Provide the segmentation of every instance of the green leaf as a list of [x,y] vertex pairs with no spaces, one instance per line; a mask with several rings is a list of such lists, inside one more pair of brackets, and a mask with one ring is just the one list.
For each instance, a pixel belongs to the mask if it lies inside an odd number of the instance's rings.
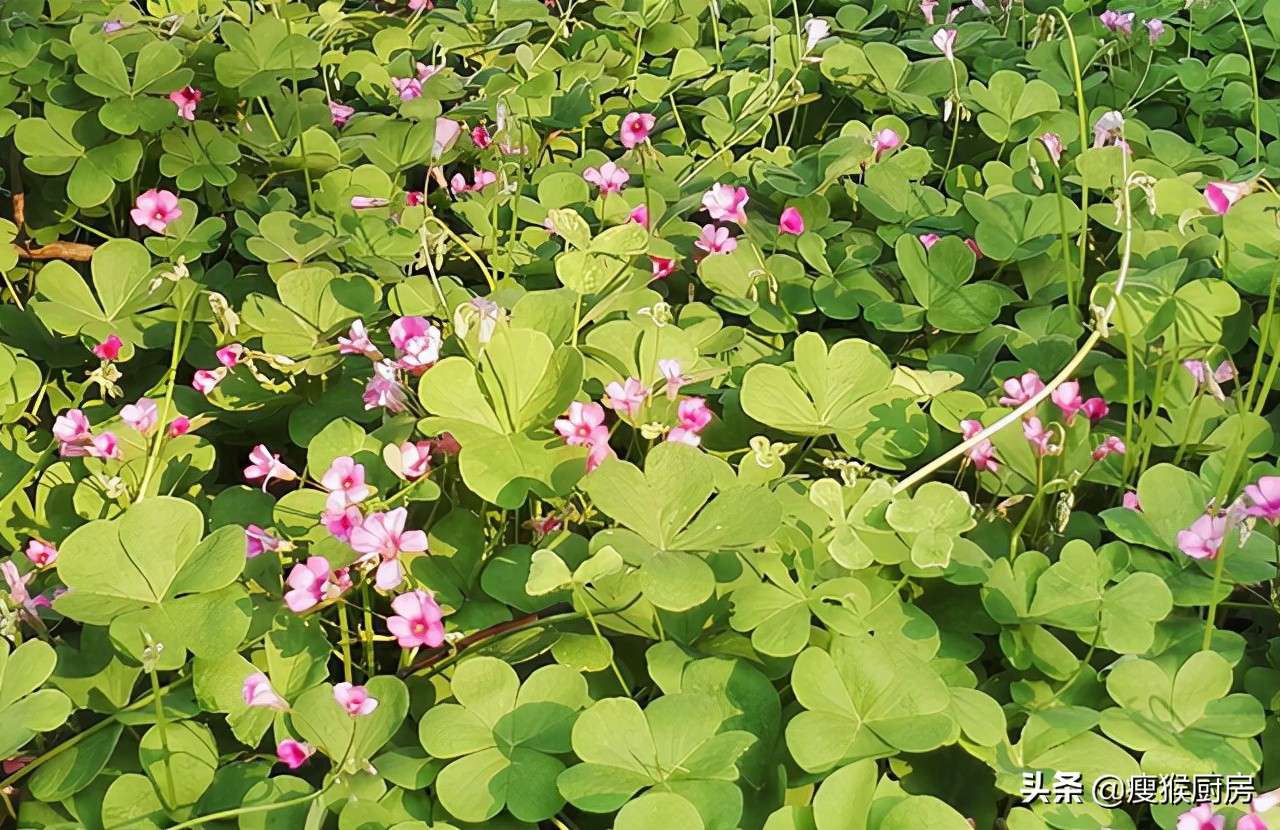
[[206,726],[189,721],[175,723],[157,724],[144,734],[139,745],[139,760],[167,809],[173,811],[192,807],[211,784],[218,766],[217,746],[213,735]]
[[931,325],[948,332],[965,333],[979,332],[991,323],[999,313],[1002,305],[999,292],[991,285],[983,283],[967,285],[974,272],[975,254],[960,238],[944,237],[927,250],[914,236],[903,234],[894,245],[897,261],[910,288],[918,303],[926,309],[926,319]]

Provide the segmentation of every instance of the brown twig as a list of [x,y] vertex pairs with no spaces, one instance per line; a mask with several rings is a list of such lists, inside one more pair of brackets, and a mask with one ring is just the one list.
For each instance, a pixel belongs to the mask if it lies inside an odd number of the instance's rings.
[[13,219],[18,235],[12,246],[20,259],[32,261],[47,261],[58,260],[76,262],[90,262],[96,246],[89,244],[57,241],[43,246],[32,247],[28,242],[25,227],[25,193],[18,171],[19,160],[16,151],[11,156],[14,166],[14,191],[12,199]]
[[467,636],[458,641],[451,647],[442,647],[427,657],[398,672],[399,677],[408,677],[424,669],[445,658],[462,651],[480,642],[499,635],[507,631],[531,625],[539,620],[539,615],[535,613],[521,618],[500,623]]

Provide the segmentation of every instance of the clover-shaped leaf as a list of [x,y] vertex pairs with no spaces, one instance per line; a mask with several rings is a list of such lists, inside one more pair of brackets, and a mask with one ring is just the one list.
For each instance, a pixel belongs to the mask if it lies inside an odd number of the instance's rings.
[[220,27],[221,36],[229,48],[214,58],[214,67],[219,83],[238,89],[242,95],[249,97],[267,94],[275,90],[282,80],[301,80],[313,77],[321,55],[320,43],[301,33],[292,33],[284,20],[268,16],[258,16],[249,28],[229,22]]
[[894,246],[897,260],[916,300],[926,311],[926,320],[932,325],[947,332],[972,333],[980,331],[991,323],[999,313],[1002,306],[1001,293],[990,283],[967,284],[974,274],[975,253],[960,239],[953,236],[940,239],[928,250],[912,235],[902,235]]
[[797,700],[806,709],[794,717],[786,729],[787,745],[799,766],[817,773],[851,761],[892,756],[901,752],[925,752],[955,741],[958,729],[951,712],[951,695],[934,668],[908,652],[884,645],[872,636],[834,637],[830,652],[817,648],[806,649],[796,660],[790,677]]
[[895,402],[911,400],[910,392],[892,385],[893,371],[883,353],[874,345],[858,339],[844,339],[829,349],[820,334],[809,332],[799,336],[793,344],[793,362],[782,366],[758,363],[749,370],[744,379],[741,397],[742,407],[749,416],[765,424],[792,434],[814,436],[833,434],[847,451],[856,452],[882,430],[918,431],[915,417],[901,425],[881,422]]
[[57,567],[69,590],[54,601],[54,608],[66,616],[92,625],[110,625],[113,641],[127,654],[140,660],[151,641],[163,646],[161,666],[181,665],[185,648],[202,657],[219,657],[238,646],[249,626],[248,597],[235,582],[245,565],[243,528],[230,524],[203,538],[204,518],[192,503],[172,497],[155,497],[133,505],[116,519],[92,521],[74,531],[61,546]]
[[64,724],[72,711],[72,702],[62,691],[41,687],[53,672],[57,658],[53,648],[40,640],[30,640],[11,651],[8,641],[0,640],[0,755],[11,758],[33,738],[40,733],[51,732]]
[[[580,715],[572,731],[572,750],[583,762],[562,772],[557,782],[561,795],[584,812],[603,813],[618,809],[641,790],[671,793],[692,802],[709,830],[735,828],[742,806],[742,792],[734,783],[740,775],[735,763],[757,738],[745,731],[722,729],[726,715],[714,696],[695,692],[685,692],[658,697],[644,710],[630,698],[611,698],[599,701]],[[730,825],[707,820],[716,815],[729,817]]]
[[51,330],[67,335],[84,334],[97,340],[115,333],[123,340],[136,346],[148,345],[148,332],[161,323],[148,313],[160,306],[167,298],[169,290],[167,282],[153,293],[150,289],[151,257],[143,246],[131,240],[118,239],[104,243],[95,250],[90,267],[92,289],[75,269],[63,262],[51,262],[42,269],[37,280],[38,299],[32,304],[36,313]]
[[456,703],[442,703],[427,711],[418,728],[422,745],[434,757],[454,760],[440,772],[435,785],[443,806],[459,819],[472,822],[486,822],[505,808],[521,821],[536,822],[549,818],[565,805],[555,787],[556,778],[566,767],[558,757],[570,751],[570,734],[579,712],[590,700],[585,679],[575,671],[559,665],[544,666],[531,674],[522,684],[514,669],[501,660],[490,657],[477,657],[461,663],[450,683]]

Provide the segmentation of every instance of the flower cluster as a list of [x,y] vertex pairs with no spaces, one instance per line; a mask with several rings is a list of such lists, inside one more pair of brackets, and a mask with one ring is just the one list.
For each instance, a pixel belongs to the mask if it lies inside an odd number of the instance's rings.
[[661,389],[666,398],[665,409],[669,409],[679,396],[680,389],[691,381],[684,373],[680,361],[673,359],[658,360],[658,370],[664,380],[658,389],[647,387],[640,379],[633,377],[609,383],[605,389],[603,403],[573,401],[566,416],[556,420],[553,426],[569,446],[582,446],[588,448],[587,471],[594,470],[603,460],[615,454],[609,444],[610,432],[605,425],[605,405],[652,437],[663,435],[665,441],[682,443],[696,447],[701,445],[701,432],[714,418],[703,397],[685,397],[676,403],[674,412],[675,424],[659,422],[641,423],[640,415],[652,407],[656,411],[655,392]]

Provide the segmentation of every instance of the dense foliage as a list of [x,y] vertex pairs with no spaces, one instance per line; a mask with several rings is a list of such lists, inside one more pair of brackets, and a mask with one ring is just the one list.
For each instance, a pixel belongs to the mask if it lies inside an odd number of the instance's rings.
[[[2,0],[0,17],[0,538],[7,589],[0,601],[0,789],[18,827],[651,830],[901,830],[1280,827],[1277,799],[1181,792],[1169,776],[1243,776],[1260,793],[1280,785],[1280,648],[1276,648],[1280,199],[1268,181],[1280,163],[1280,1],[885,3],[880,0],[536,0],[365,2]],[[1108,776],[1157,782],[1118,806],[1094,803],[1094,782]],[[1080,773],[1081,803],[1024,797],[1037,771],[1050,783]]]

